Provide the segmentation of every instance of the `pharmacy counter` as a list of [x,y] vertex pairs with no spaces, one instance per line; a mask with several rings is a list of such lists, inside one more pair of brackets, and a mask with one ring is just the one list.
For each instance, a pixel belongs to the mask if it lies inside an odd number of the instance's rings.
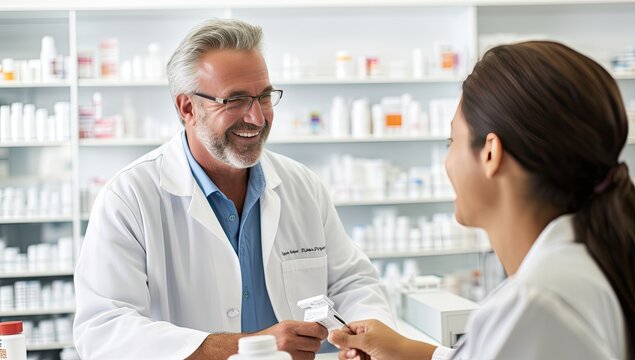
[[[408,323],[401,319],[398,319],[398,329],[400,334],[406,337],[439,346],[439,343],[431,338]],[[316,357],[317,360],[337,360],[338,358],[337,353],[329,353],[327,354],[318,354]]]

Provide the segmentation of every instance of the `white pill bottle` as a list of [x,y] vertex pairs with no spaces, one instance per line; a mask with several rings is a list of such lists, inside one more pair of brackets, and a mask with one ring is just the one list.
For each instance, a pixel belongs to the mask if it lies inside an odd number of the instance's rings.
[[239,349],[237,354],[230,356],[227,360],[293,360],[289,353],[277,350],[276,341],[275,337],[272,335],[259,335],[257,336],[251,336],[240,338],[238,344]]
[[23,325],[21,321],[12,321],[8,322],[0,322],[0,359],[15,360],[26,360],[26,348],[25,337],[23,333]]

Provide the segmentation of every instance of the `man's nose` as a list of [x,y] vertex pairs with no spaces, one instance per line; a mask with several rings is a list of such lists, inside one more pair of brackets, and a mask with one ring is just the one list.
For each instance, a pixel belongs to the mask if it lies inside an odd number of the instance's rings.
[[265,122],[265,117],[263,113],[262,108],[258,100],[254,100],[250,108],[247,112],[244,117],[244,121],[248,123],[253,124],[257,126],[263,126]]

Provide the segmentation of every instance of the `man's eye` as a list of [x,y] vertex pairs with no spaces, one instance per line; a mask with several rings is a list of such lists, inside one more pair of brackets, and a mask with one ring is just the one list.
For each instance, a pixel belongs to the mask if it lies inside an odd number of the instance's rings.
[[271,94],[267,94],[260,97],[260,103],[263,104],[270,104],[272,100],[272,98]]
[[246,104],[248,100],[241,98],[237,99],[229,99],[226,105],[228,109],[231,109],[240,108]]

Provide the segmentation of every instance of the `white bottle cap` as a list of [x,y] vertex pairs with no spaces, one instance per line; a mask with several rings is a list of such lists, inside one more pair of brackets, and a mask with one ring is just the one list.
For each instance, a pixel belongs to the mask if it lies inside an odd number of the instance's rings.
[[251,336],[240,338],[238,343],[239,349],[239,354],[251,355],[275,352],[277,351],[276,338],[272,335],[259,335],[257,336]]

